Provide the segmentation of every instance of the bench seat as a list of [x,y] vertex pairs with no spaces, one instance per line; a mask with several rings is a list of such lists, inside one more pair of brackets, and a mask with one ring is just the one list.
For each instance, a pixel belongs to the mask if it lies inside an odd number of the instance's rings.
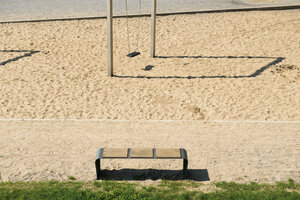
[[187,175],[188,160],[187,159],[187,153],[185,149],[179,148],[146,148],[100,148],[99,150],[98,148],[97,156],[95,162],[97,179],[99,180],[101,176],[101,172],[100,161],[102,159],[183,159],[183,175]]

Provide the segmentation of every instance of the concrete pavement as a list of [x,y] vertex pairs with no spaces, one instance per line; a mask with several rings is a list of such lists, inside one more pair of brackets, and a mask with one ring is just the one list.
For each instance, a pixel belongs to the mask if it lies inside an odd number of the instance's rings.
[[[106,14],[106,0],[88,0],[84,1],[76,0],[42,0],[44,1],[36,0],[17,0],[3,1],[0,1],[0,22],[18,21],[43,20],[56,19],[75,18],[104,17]],[[158,0],[158,13],[172,13],[181,12],[204,11],[216,10],[239,9],[269,7],[294,6],[300,6],[300,0]],[[125,15],[125,0],[114,0],[114,16]],[[128,0],[128,10],[129,14],[134,15],[138,14],[138,0]],[[142,14],[150,14],[151,0],[142,0]]]

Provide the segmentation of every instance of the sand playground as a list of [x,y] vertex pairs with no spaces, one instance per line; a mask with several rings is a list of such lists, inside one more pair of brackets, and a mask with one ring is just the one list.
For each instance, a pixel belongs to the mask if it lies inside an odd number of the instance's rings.
[[[261,11],[158,16],[157,21],[157,58],[150,58],[150,17],[142,17],[139,47],[141,55],[133,58],[126,57],[128,50],[125,18],[115,18],[114,23],[114,40],[115,76],[111,78],[107,76],[107,45],[106,19],[60,21],[23,23],[0,23],[0,181],[67,180],[70,175],[80,180],[95,180],[94,158],[99,147],[148,147],[183,148],[187,149],[189,158],[190,179],[200,181],[276,182],[290,178],[300,182],[300,10],[282,10],[280,11]],[[147,169],[180,169],[182,164],[177,161],[126,161],[114,160],[104,162],[105,169],[118,170],[126,168]],[[130,18],[130,42],[132,50],[136,42],[138,22],[137,18]],[[119,171],[120,175],[111,175],[129,179],[124,171]],[[150,173],[146,170],[141,173]]]

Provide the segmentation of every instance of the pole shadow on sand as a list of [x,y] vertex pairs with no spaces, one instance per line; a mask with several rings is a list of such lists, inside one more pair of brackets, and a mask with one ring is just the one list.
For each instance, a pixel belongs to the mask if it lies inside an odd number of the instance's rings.
[[106,180],[156,180],[160,179],[169,180],[185,180],[204,181],[208,181],[210,180],[209,175],[207,169],[188,169],[188,171],[187,176],[184,176],[182,170],[168,170],[146,169],[122,169],[120,170],[101,170],[101,178],[99,179]]
[[34,54],[41,52],[39,51],[23,50],[0,50],[0,53],[23,53],[25,54],[12,58],[2,62],[0,62],[0,66],[2,66],[12,62],[16,61],[25,57],[29,57],[33,55]]
[[[252,78],[256,77],[260,75],[266,70],[271,67],[281,62],[286,59],[283,57],[274,57],[252,56],[156,56],[156,58],[161,59],[181,58],[202,59],[242,59],[240,58],[247,59],[272,59],[272,61],[267,64],[259,69],[257,69],[254,73],[247,75],[228,76],[224,75],[208,76],[141,76],[121,75],[115,75],[112,77],[121,78],[130,78],[151,79],[196,79],[217,78]],[[0,62],[0,66],[4,66],[5,65],[23,58],[32,56],[32,55],[40,52],[41,51],[23,50],[0,50],[0,53],[23,53],[25,54]],[[144,69],[140,69],[146,71],[151,71],[155,66],[151,65],[147,65]]]
[[[229,76],[224,75],[208,76],[141,76],[119,75],[115,75],[112,77],[122,78],[126,78],[157,79],[195,79],[216,78],[251,78],[256,77],[260,75],[266,70],[271,67],[285,60],[285,58],[281,57],[273,57],[253,56],[156,56],[156,58],[161,59],[181,58],[202,59],[242,59],[240,58],[249,59],[269,59],[273,60],[266,65],[257,70],[251,74],[247,75]],[[150,71],[154,66],[153,67],[152,65],[150,70],[144,70],[148,67],[146,65],[146,68],[141,70]]]

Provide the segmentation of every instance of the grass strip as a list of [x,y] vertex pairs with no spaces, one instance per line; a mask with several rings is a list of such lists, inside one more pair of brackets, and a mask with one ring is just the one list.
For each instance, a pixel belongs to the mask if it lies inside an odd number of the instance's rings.
[[147,199],[155,199],[159,200],[164,199],[177,200],[193,199],[208,200],[212,199],[229,200],[241,199],[246,200],[267,200],[271,199],[278,200],[284,199],[291,200],[300,200],[300,184],[290,179],[288,182],[279,182],[275,184],[260,184],[256,183],[242,184],[231,182],[218,182],[214,184],[205,184],[192,181],[169,181],[163,180],[157,185],[142,186],[141,184],[137,183],[120,182],[116,181],[106,181],[84,182],[75,181],[61,182],[56,181],[42,182],[4,182],[0,183],[0,200],[13,199],[28,199],[32,200],[63,199],[69,200],[93,199],[98,200],[105,199],[122,199],[126,200]]

